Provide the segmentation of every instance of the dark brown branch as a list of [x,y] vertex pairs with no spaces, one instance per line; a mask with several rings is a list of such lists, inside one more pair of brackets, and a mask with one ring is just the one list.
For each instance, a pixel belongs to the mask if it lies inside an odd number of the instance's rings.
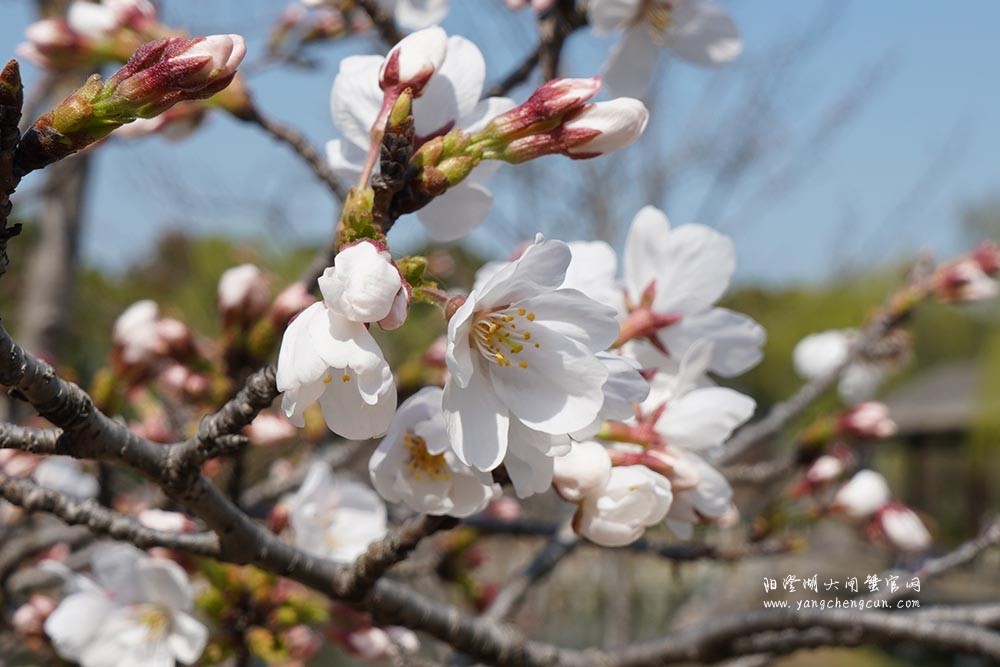
[[309,167],[313,172],[328,188],[340,202],[344,202],[349,192],[330,167],[325,159],[311,144],[308,139],[295,130],[264,115],[255,108],[247,120],[254,123],[274,138],[290,147]]
[[18,63],[11,59],[0,73],[0,277],[6,272],[9,261],[6,251],[8,241],[19,233],[21,229],[20,225],[7,226],[12,207],[10,197],[20,182],[21,174],[15,169],[14,158],[20,137],[18,126],[22,115],[23,99],[23,90]]
[[191,534],[154,530],[144,526],[132,518],[107,509],[91,500],[76,500],[58,492],[46,489],[28,480],[0,473],[0,496],[28,511],[46,512],[56,516],[71,525],[85,526],[94,533],[131,543],[141,548],[166,547],[206,556],[217,556],[219,552],[218,540],[213,534]]
[[57,453],[56,448],[61,433],[57,430],[51,429],[37,429],[6,423],[0,423],[0,449],[14,449],[37,455],[48,455]]

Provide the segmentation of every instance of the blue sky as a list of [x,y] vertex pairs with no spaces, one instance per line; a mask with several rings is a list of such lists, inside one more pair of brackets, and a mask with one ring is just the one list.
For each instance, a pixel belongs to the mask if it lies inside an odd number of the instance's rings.
[[[628,189],[614,201],[611,217],[625,224],[644,203],[663,205],[675,224],[698,221],[713,224],[735,237],[742,281],[774,283],[818,279],[926,248],[940,255],[957,252],[970,244],[959,225],[962,207],[1000,192],[996,155],[1000,147],[1000,92],[995,84],[995,27],[1000,24],[1000,3],[984,0],[950,3],[885,0],[879,2],[736,0],[726,3],[741,27],[746,44],[745,57],[728,70],[710,71],[672,62],[663,66],[670,83],[654,108],[655,140],[666,149],[679,144],[692,124],[700,122],[697,100],[711,86],[732,106],[748,76],[767,76],[776,44],[800,32],[826,10],[835,20],[797,57],[794,80],[780,89],[772,116],[745,118],[763,132],[762,146],[779,166],[793,158],[809,173],[795,188],[760,190],[769,174],[761,172],[734,188],[723,204],[711,200],[711,175],[678,162],[669,195],[656,202]],[[172,226],[261,237],[276,244],[323,240],[332,227],[337,207],[295,158],[251,127],[217,116],[194,138],[176,144],[157,139],[107,145],[99,154],[82,250],[88,260],[117,269],[140,257],[163,230]],[[328,95],[340,56],[373,51],[377,46],[365,38],[312,50],[321,67],[307,72],[275,68],[253,75],[252,84],[263,110],[302,129],[318,146],[335,135],[328,109]],[[497,9],[501,0],[455,0],[445,28],[475,40],[486,54],[489,81],[496,80],[533,47],[534,35],[529,12],[514,15]],[[271,22],[285,3],[268,0],[169,0],[163,4],[167,21],[200,32],[239,32],[249,37],[252,61]],[[501,256],[510,249],[497,228],[512,216],[558,215],[549,211],[522,210],[517,180],[509,176],[496,182],[497,213],[468,241],[483,252]],[[867,100],[827,146],[801,141],[845,91],[861,85],[875,65],[883,75],[857,91]],[[610,43],[582,33],[570,40],[566,70],[575,76],[596,73]],[[10,53],[33,16],[33,2],[0,0],[0,41]],[[572,181],[586,165],[548,159],[554,183]],[[394,231],[394,248],[404,251],[421,240],[415,221]],[[553,185],[545,185],[568,211],[578,204]],[[650,155],[631,148],[620,159],[633,162]],[[564,227],[566,238],[586,236],[586,230]],[[25,75],[30,85],[39,74],[29,67]],[[521,100],[531,91],[520,88],[513,95]]]

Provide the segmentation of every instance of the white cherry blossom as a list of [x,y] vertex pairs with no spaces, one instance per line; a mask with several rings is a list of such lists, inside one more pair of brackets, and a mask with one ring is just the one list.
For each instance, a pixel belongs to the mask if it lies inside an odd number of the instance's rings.
[[[728,287],[735,265],[735,252],[730,238],[702,225],[690,224],[672,229],[666,215],[654,207],[646,206],[634,218],[627,238],[624,256],[624,281],[629,300],[634,304],[640,304],[651,296],[650,310],[657,315],[676,318],[676,322],[658,329],[653,335],[672,357],[681,357],[697,340],[704,339],[714,344],[708,370],[726,377],[739,375],[758,363],[762,357],[761,348],[765,339],[764,329],[750,317],[715,305]],[[631,348],[647,355],[639,361],[645,366],[649,357],[662,357],[650,343],[638,339]]]
[[334,477],[326,463],[316,462],[310,467],[301,487],[288,502],[290,526],[296,546],[310,553],[342,563],[351,563],[366,550],[369,544],[383,537],[387,531],[387,515],[385,505],[376,493],[363,484],[347,479]]
[[320,301],[305,310],[289,324],[282,340],[277,366],[276,386],[282,394],[282,408],[293,425],[304,427],[304,409],[318,401],[328,427],[335,433],[351,439],[363,439],[382,435],[388,430],[396,405],[397,398],[392,373],[379,347],[364,324],[349,320]]
[[175,562],[151,557],[129,545],[99,546],[91,558],[94,579],[77,575],[62,567],[54,566],[66,579],[66,596],[46,621],[44,627],[58,655],[86,667],[115,667],[122,665],[141,667],[166,667],[179,662],[186,665],[196,663],[204,650],[208,635],[208,629],[193,616],[194,594],[184,570]]
[[580,505],[574,520],[574,526],[579,534],[600,545],[613,547],[627,545],[639,539],[644,533],[646,528],[662,521],[671,507],[672,497],[670,482],[664,477],[643,466],[613,467],[607,484],[599,494],[587,496]]
[[327,268],[318,282],[327,306],[353,322],[370,323],[377,322],[389,316],[400,297],[405,308],[407,302],[405,289],[399,271],[393,263],[389,252],[385,247],[370,241],[364,240],[341,249],[336,256],[334,266]]
[[516,260],[505,265],[468,296],[449,321],[446,361],[451,374],[444,389],[443,406],[451,444],[460,460],[481,470],[493,470],[505,459],[509,441],[521,441],[510,434],[513,423],[546,435],[559,436],[590,426],[604,405],[603,387],[610,372],[596,355],[614,341],[618,330],[613,311],[577,291],[561,288],[570,259],[570,249],[560,241],[546,241],[540,237]]
[[[480,51],[470,40],[452,35],[447,41],[447,52],[444,60],[427,83],[422,95],[413,102],[414,125],[419,144],[456,128],[474,132],[496,115],[513,107],[513,102],[506,98],[491,98],[480,101],[485,81],[485,62]],[[327,143],[327,153],[332,168],[346,181],[355,181],[363,171],[370,146],[370,132],[383,107],[384,91],[379,87],[380,73],[385,59],[379,56],[353,56],[343,59],[331,93],[331,104],[334,123],[342,137]],[[493,194],[482,184],[499,168],[499,161],[484,161],[464,180],[420,210],[417,215],[433,240],[450,241],[463,237],[484,219],[492,207]]]
[[426,387],[405,401],[399,408],[388,433],[370,459],[369,470],[374,487],[382,497],[391,502],[403,502],[416,511],[431,514],[464,517],[480,512],[499,492],[490,475],[473,469],[460,462],[451,450],[441,405],[442,390],[437,387]]
[[730,62],[741,54],[743,46],[737,26],[725,10],[710,0],[590,0],[588,7],[588,18],[596,34],[603,35],[625,32],[614,46],[602,72],[609,88],[616,94],[642,98],[647,93],[654,74],[659,47],[664,47],[675,56],[699,65],[716,66]]

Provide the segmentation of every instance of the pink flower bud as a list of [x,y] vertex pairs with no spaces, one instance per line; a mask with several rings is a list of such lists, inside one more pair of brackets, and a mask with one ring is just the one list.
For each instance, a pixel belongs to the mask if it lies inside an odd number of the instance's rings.
[[289,654],[293,659],[307,661],[314,657],[323,647],[323,638],[306,625],[299,624],[285,631],[282,635],[284,643],[287,647]]
[[891,437],[897,433],[897,426],[890,416],[888,407],[884,404],[876,401],[867,401],[858,404],[841,414],[837,422],[837,428],[840,435],[869,439],[882,439]]
[[816,459],[806,471],[805,476],[806,480],[812,484],[820,484],[832,481],[838,478],[844,472],[844,462],[839,458],[832,455],[823,455]]
[[207,37],[162,39],[147,43],[138,49],[126,65],[107,81],[105,92],[111,91],[111,100],[105,104],[124,104],[133,109],[138,117],[154,116],[180,101],[207,98],[229,85],[246,53],[246,43],[240,35],[213,35]]
[[970,257],[976,261],[983,272],[987,275],[993,277],[997,276],[1000,271],[1000,247],[994,241],[983,241],[970,253]]
[[931,544],[931,537],[927,529],[917,514],[903,504],[894,502],[887,505],[880,511],[877,520],[877,525],[888,540],[897,548],[904,551],[918,552],[926,550]]
[[586,497],[601,492],[607,483],[611,473],[611,459],[603,445],[593,441],[575,442],[567,454],[553,459],[553,484],[557,492],[566,501],[575,503],[581,501]]
[[586,79],[561,78],[550,80],[541,86],[522,104],[494,118],[483,133],[493,134],[501,141],[510,141],[524,135],[536,126],[559,122],[569,114],[579,111],[599,92],[601,85],[600,76]]
[[[951,264],[941,267],[932,278],[932,287],[937,297],[947,303],[964,303],[985,300],[997,296],[999,290],[997,284],[982,267],[981,261],[971,258],[965,258]],[[983,258],[982,262],[992,269],[990,264],[992,260],[988,255]]]
[[250,325],[266,311],[269,303],[269,281],[263,272],[255,265],[247,263],[227,270],[221,276],[218,284],[216,301],[225,327],[229,327],[237,324],[245,326]]
[[44,69],[55,70],[66,69],[81,65],[89,59],[89,48],[65,21],[54,19],[44,19],[29,25],[25,32],[25,36],[28,41],[18,46],[15,53]]
[[521,504],[516,498],[509,496],[501,496],[490,503],[486,508],[485,513],[492,518],[509,522],[514,522],[521,518],[522,511]]
[[383,91],[401,93],[404,89],[409,88],[413,97],[418,99],[431,78],[444,62],[447,49],[447,34],[439,27],[435,26],[412,33],[399,42],[387,55],[380,71],[379,85]]
[[12,622],[15,631],[23,637],[30,637],[44,634],[44,622],[57,606],[54,600],[46,596],[35,594],[30,597],[29,601],[18,608],[13,615]]
[[[650,114],[642,102],[629,98],[618,99],[588,105],[553,129],[514,140],[499,150],[495,157],[511,163],[519,163],[548,154],[562,154],[575,159],[589,159],[623,148],[634,142],[644,132]],[[487,151],[486,155],[493,158],[493,154]]]
[[278,294],[271,307],[270,318],[274,326],[279,329],[283,329],[294,317],[316,301],[303,282],[294,282]]
[[297,436],[297,430],[287,419],[280,415],[272,412],[261,412],[244,430],[245,435],[256,445],[269,446],[280,444],[288,441]]

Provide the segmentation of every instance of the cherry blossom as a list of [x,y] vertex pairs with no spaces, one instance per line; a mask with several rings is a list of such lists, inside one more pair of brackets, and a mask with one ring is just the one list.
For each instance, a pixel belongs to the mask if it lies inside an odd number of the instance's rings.
[[737,27],[725,10],[709,0],[591,0],[588,5],[588,18],[596,34],[605,35],[624,32],[623,36],[613,48],[603,72],[608,85],[616,94],[644,98],[652,80],[657,58],[657,48],[663,46],[675,56],[699,65],[716,66],[730,62],[739,56],[744,48]]
[[[480,101],[485,81],[485,62],[480,50],[470,41],[458,35],[447,38],[447,51],[443,61],[427,82],[422,95],[413,101],[414,125],[419,144],[456,128],[472,132],[482,127],[490,119],[513,106],[513,102],[505,98],[490,98]],[[326,144],[331,168],[347,181],[356,181],[363,171],[370,150],[372,126],[383,111],[385,95],[379,84],[384,58],[377,56],[352,56],[342,60],[331,94],[332,117],[341,137]],[[488,161],[481,164],[464,180],[416,213],[433,240],[448,241],[463,237],[484,219],[492,207],[492,193],[482,184],[500,167],[498,162]]]
[[597,544],[614,547],[627,545],[640,538],[648,527],[656,524],[663,520],[670,508],[672,500],[671,484],[667,479],[643,466],[613,467],[607,484],[599,494],[587,496],[581,504],[574,518],[574,525],[578,533]]
[[268,280],[264,273],[255,265],[247,263],[226,270],[220,277],[217,290],[217,304],[223,319],[224,323],[240,322],[245,324],[251,323],[264,313],[269,304],[268,293]]
[[380,436],[387,431],[396,407],[396,393],[392,373],[379,347],[364,324],[349,320],[320,301],[309,307],[291,322],[283,337],[278,359],[276,381],[277,388],[282,394],[282,408],[293,425],[304,427],[304,410],[318,400],[329,430],[347,438],[358,439]]
[[370,459],[369,468],[373,485],[382,497],[391,502],[403,502],[416,511],[462,517],[481,512],[499,492],[489,474],[475,470],[460,462],[451,450],[441,405],[442,389],[435,387],[426,387],[404,402],[399,408],[388,433]]
[[666,216],[656,208],[647,205],[635,216],[627,238],[624,256],[624,279],[627,297],[634,308],[645,309],[665,320],[647,334],[649,340],[635,340],[628,347],[629,353],[635,356],[643,367],[663,367],[666,360],[660,351],[666,351],[670,356],[680,358],[699,338],[714,343],[708,370],[726,377],[737,376],[759,363],[766,334],[761,326],[745,315],[714,305],[727,289],[735,266],[735,255],[732,242],[729,238],[705,226],[693,224],[672,228]]
[[923,551],[929,548],[931,544],[931,536],[926,527],[917,514],[903,504],[894,502],[886,505],[878,512],[876,523],[890,543],[900,550],[916,552]]
[[383,537],[387,530],[386,508],[379,496],[366,485],[347,479],[334,477],[326,464],[317,462],[310,467],[301,487],[288,502],[289,522],[296,546],[310,553],[342,563],[351,563],[366,550],[369,544]]
[[60,566],[59,570],[66,579],[66,596],[45,622],[45,630],[58,654],[65,659],[77,662],[83,667],[114,667],[125,664],[141,667],[163,667],[174,663],[193,664],[199,659],[206,645],[208,629],[192,616],[194,593],[182,568],[172,561],[151,557],[129,545],[100,545],[91,558],[94,579],[74,574]]
[[605,488],[611,476],[612,462],[604,445],[594,441],[574,442],[568,453],[554,460],[554,469],[553,484],[558,494],[569,502],[580,502],[586,497],[598,494]]
[[[447,362],[451,375],[444,389],[443,406],[451,444],[460,460],[484,472],[496,468],[504,459],[510,442],[525,440],[510,433],[514,425],[555,437],[590,426],[604,405],[603,387],[610,373],[596,355],[612,343],[618,333],[613,311],[575,290],[561,288],[571,256],[568,246],[560,241],[546,241],[540,236],[518,259],[504,266],[470,294],[449,320]],[[550,449],[548,444],[524,449],[521,454]]]

